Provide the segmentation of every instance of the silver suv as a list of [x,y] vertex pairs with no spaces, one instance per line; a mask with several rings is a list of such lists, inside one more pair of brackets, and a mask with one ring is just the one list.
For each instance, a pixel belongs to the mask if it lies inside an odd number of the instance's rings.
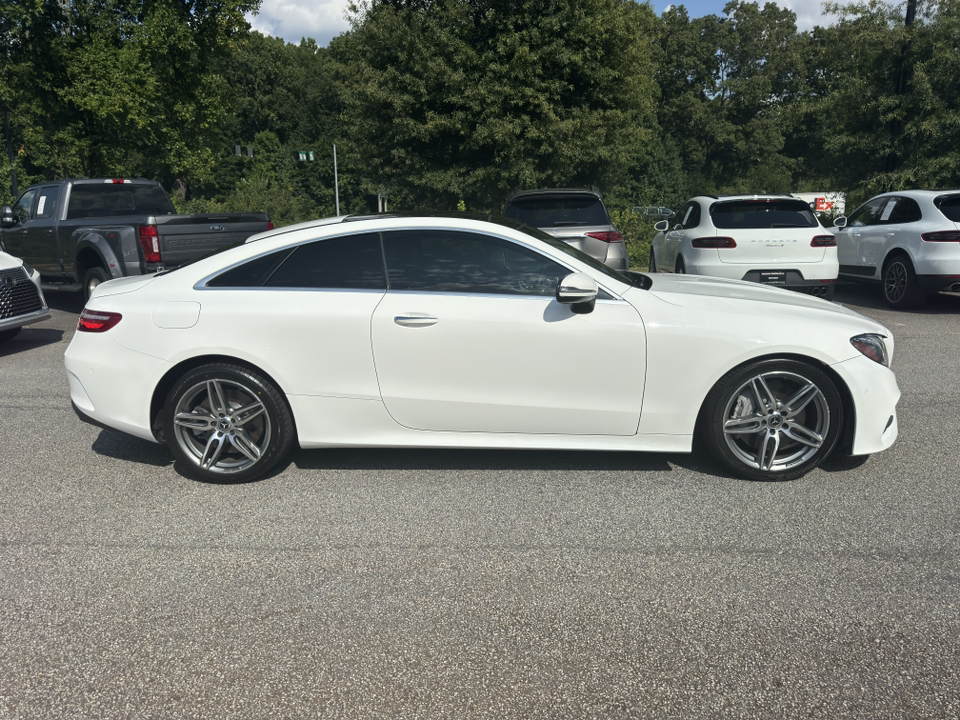
[[537,228],[588,254],[607,265],[618,270],[629,270],[629,261],[623,236],[613,225],[599,193],[584,189],[547,189],[516,192],[508,198],[503,215]]

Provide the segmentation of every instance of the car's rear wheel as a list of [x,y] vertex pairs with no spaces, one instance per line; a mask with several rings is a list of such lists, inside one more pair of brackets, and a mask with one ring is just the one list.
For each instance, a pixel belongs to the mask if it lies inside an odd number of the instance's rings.
[[654,273],[658,272],[656,263],[655,254],[652,247],[650,251],[649,262],[649,267],[648,269],[650,273]]
[[913,309],[922,305],[926,299],[927,294],[920,286],[910,259],[905,254],[897,254],[890,258],[884,266],[882,281],[884,300],[890,306],[896,309]]
[[168,394],[163,417],[164,435],[171,451],[190,473],[202,479],[223,482],[245,482],[261,477],[272,469],[288,451],[293,441],[294,432],[290,411],[283,397],[274,385],[255,371],[237,365],[211,364],[190,371],[177,382]]
[[678,256],[675,267],[675,273],[680,274],[686,274],[685,264],[682,256]]
[[755,480],[790,480],[800,477],[823,461],[833,450],[840,435],[843,422],[842,402],[835,384],[825,373],[810,365],[795,360],[763,360],[731,371],[714,386],[706,400],[700,426],[702,438],[718,460],[738,475]]

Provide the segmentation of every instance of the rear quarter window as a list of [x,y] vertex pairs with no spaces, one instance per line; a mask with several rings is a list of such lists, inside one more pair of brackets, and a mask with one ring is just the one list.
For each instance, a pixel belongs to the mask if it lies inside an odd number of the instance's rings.
[[718,202],[713,204],[710,209],[711,218],[715,227],[721,229],[762,229],[785,228],[810,228],[817,227],[819,223],[807,204],[799,200],[745,200]]
[[943,215],[949,220],[953,222],[960,222],[960,194],[956,195],[941,196],[935,199],[934,203]]

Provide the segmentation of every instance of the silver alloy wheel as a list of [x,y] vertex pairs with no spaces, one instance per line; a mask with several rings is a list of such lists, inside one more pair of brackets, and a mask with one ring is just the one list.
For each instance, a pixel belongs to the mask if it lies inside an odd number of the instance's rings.
[[889,303],[895,304],[903,300],[907,292],[910,279],[908,269],[902,260],[898,259],[894,259],[888,266],[883,279],[885,296]]
[[810,380],[796,373],[785,371],[772,371],[758,374],[748,379],[730,396],[723,413],[723,436],[729,449],[746,465],[764,471],[776,472],[789,470],[805,463],[817,453],[827,438],[831,423],[830,408],[824,392]]
[[214,378],[195,384],[182,394],[174,410],[173,421],[177,443],[186,455],[202,469],[210,472],[227,475],[244,471],[256,464],[267,450],[272,436],[272,426],[269,415],[256,390],[234,381],[221,378]]

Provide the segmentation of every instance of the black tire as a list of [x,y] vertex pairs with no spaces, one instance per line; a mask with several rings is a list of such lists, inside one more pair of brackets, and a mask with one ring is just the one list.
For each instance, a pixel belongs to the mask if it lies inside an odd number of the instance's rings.
[[0,331],[0,343],[3,343],[12,339],[21,331],[22,327],[16,327],[6,330]]
[[89,300],[92,293],[98,285],[110,279],[105,270],[101,267],[94,267],[87,270],[83,279],[83,292],[85,301]]
[[650,252],[648,272],[651,273],[658,273],[654,251],[651,246]]
[[923,305],[927,298],[927,293],[920,286],[913,267],[909,257],[903,254],[896,254],[889,258],[883,267],[882,282],[882,289],[884,300],[890,307],[901,310],[915,309]]
[[751,480],[783,481],[796,479],[817,466],[832,452],[841,434],[843,423],[843,405],[834,382],[821,370],[800,361],[775,359],[754,362],[730,372],[719,381],[707,396],[699,428],[701,439],[719,461],[736,474]]
[[162,416],[165,440],[171,452],[189,474],[204,480],[218,482],[247,482],[261,477],[270,471],[289,451],[295,434],[290,410],[283,396],[273,384],[255,371],[237,365],[209,364],[188,372],[172,388],[168,394]]
[[682,256],[678,256],[675,267],[675,274],[686,274],[685,264]]

